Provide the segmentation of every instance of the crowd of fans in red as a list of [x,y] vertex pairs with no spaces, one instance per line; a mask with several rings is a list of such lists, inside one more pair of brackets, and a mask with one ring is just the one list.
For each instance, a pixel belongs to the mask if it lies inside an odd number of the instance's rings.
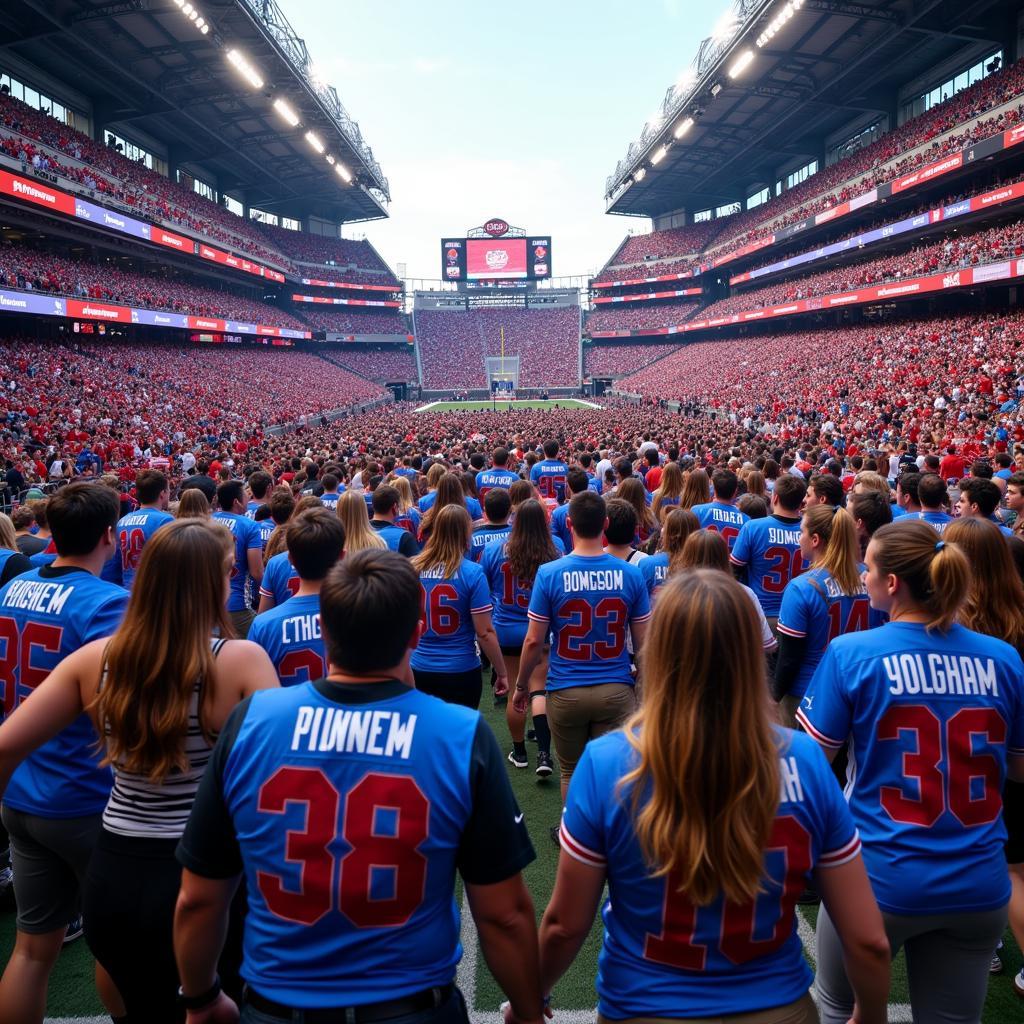
[[619,377],[630,374],[671,353],[679,347],[679,340],[670,342],[656,342],[641,344],[605,344],[589,343],[584,346],[584,372],[586,377]]
[[628,236],[610,260],[608,266],[619,266],[699,253],[718,232],[722,226],[714,221],[696,224],[638,235]]
[[122,269],[112,262],[92,262],[20,245],[0,244],[0,288],[27,289],[127,305],[139,308],[166,310],[193,315],[215,317],[306,330],[308,326],[290,313],[270,304],[181,278]]
[[781,304],[805,298],[851,291],[865,286],[885,283],[994,262],[1024,254],[1024,222],[1016,221],[965,234],[955,231],[936,241],[884,256],[834,268],[811,275],[737,293],[713,303],[702,311],[701,316],[713,317]]
[[651,303],[626,303],[595,306],[587,317],[586,332],[614,330],[635,330],[652,329],[680,324],[693,317],[700,308],[700,302],[691,300],[665,300]]
[[350,345],[323,351],[322,356],[326,359],[375,381],[409,383],[417,381],[417,369],[412,346],[407,344],[382,347],[376,345],[362,343],[355,345]]
[[357,283],[400,286],[395,275],[366,240],[344,239],[340,237],[319,235],[282,228],[260,223],[259,228],[277,249],[299,265],[297,271],[300,277]]
[[492,307],[467,310],[420,310],[415,315],[416,336],[422,362],[424,389],[487,388],[485,356],[501,356],[501,333],[503,328],[505,355],[519,357],[519,387],[572,387],[578,384],[580,324],[578,306],[543,308]]
[[907,441],[931,445],[944,451],[950,443],[981,443],[1003,424],[1015,439],[1024,439],[1024,422],[1017,407],[1024,395],[1024,312],[893,321],[877,324],[685,344],[674,353],[618,382],[617,388],[653,400],[680,401],[684,406],[712,411],[716,416],[785,442],[800,439],[825,428],[849,438],[880,440],[891,436],[894,420],[902,424],[898,433]]
[[363,311],[361,307],[327,307],[302,303],[297,307],[304,320],[315,329],[354,335],[361,334],[397,334],[406,335],[410,332],[405,315],[398,310]]

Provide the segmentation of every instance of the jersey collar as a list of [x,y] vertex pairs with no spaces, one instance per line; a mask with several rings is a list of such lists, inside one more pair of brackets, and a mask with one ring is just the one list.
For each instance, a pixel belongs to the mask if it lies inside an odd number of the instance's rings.
[[335,683],[325,678],[321,678],[312,684],[319,694],[332,702],[340,704],[363,704],[384,701],[411,691],[410,687],[400,680],[393,678],[371,683],[357,684],[343,684]]

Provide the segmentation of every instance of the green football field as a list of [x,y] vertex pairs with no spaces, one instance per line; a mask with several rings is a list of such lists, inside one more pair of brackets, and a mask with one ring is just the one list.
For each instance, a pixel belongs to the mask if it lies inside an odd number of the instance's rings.
[[555,408],[572,409],[597,409],[602,407],[594,403],[576,399],[567,398],[556,400],[520,400],[508,402],[472,401],[443,401],[431,402],[414,410],[421,413],[459,411],[500,411],[511,408],[519,410],[550,410]]
[[[551,892],[559,853],[549,835],[549,828],[558,821],[561,807],[556,773],[548,782],[538,782],[533,771],[535,747],[529,743],[531,766],[528,771],[507,767],[538,856],[525,872],[539,920]],[[108,1022],[96,997],[92,980],[92,960],[83,940],[64,950],[51,984],[48,1008],[49,1022],[96,1024]],[[576,962],[554,991],[555,1023],[586,1024],[595,1019],[594,979],[601,932],[596,925]],[[467,997],[475,1024],[501,1024],[499,1009],[503,997],[483,961],[470,915],[463,913],[464,958],[459,971],[459,983]],[[1003,975],[991,978],[983,1024],[1003,1024],[1024,1019],[1024,1002],[1015,995],[1012,982],[1013,972],[1021,966],[1022,956],[1009,932],[1002,953],[1006,969]],[[894,963],[889,1021],[911,1021],[902,957]],[[485,692],[483,710],[504,749],[509,745],[503,710],[493,709],[491,697]],[[6,909],[0,916],[0,961],[5,962],[12,945],[14,914]],[[813,928],[817,910],[801,907],[800,929],[813,967]]]

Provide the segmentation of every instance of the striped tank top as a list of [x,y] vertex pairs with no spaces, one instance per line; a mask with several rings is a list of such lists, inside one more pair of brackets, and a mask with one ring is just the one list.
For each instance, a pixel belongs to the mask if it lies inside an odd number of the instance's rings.
[[[103,828],[108,832],[127,837],[162,839],[180,839],[188,820],[200,780],[212,753],[212,747],[204,737],[199,718],[201,687],[198,680],[191,694],[186,735],[184,743],[188,767],[185,771],[174,770],[158,783],[141,774],[126,771],[117,764],[113,765],[113,785],[102,819]],[[222,639],[210,641],[215,659],[226,641]]]

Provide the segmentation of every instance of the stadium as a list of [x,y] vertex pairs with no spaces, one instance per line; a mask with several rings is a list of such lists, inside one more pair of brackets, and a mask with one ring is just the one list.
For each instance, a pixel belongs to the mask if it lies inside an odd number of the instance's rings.
[[[938,527],[976,515],[1012,537],[991,571],[1017,599],[1024,520],[1024,218],[1024,8],[1010,0],[719,0],[721,18],[633,141],[626,138],[594,209],[624,226],[612,252],[593,252],[594,275],[560,263],[567,242],[549,222],[509,224],[501,193],[468,224],[446,214],[435,278],[412,277],[369,240],[392,214],[391,185],[362,130],[289,21],[287,0],[5,0],[0,18],[0,520],[0,554],[65,560],[46,513],[78,482],[116,491],[121,519],[149,506],[143,473],[162,473],[162,511],[198,488],[215,506],[224,485],[246,484],[239,514],[265,522],[258,577],[242,561],[230,571],[250,588],[230,612],[237,636],[280,603],[309,598],[284,540],[311,495],[342,516],[345,492],[364,495],[375,530],[399,527],[421,560],[441,531],[448,476],[475,527],[506,542],[517,520],[486,495],[522,484],[543,508],[561,556],[573,552],[572,475],[635,524],[621,557],[662,554],[669,575],[669,508],[732,502],[768,519],[791,474],[857,525],[863,574],[870,535],[906,512]],[[127,1014],[112,982],[96,984],[93,939],[78,913],[51,966],[0,982],[0,1024],[201,1019]],[[536,854],[522,873],[540,923],[574,841],[557,832],[564,794],[540,773],[516,771],[515,744],[504,771]],[[57,666],[52,639],[29,639],[3,610],[12,578],[0,574],[0,780],[10,781],[3,724]],[[729,1012],[613,1013],[595,986],[605,926],[595,919],[550,995],[555,1021],[729,1018]],[[474,1024],[503,1023],[508,989],[471,907],[474,884],[456,880],[462,954],[454,976]],[[988,1024],[1017,1019],[1024,994],[1024,887],[1012,859],[1013,895],[978,1018]],[[1001,809],[1014,728],[977,728],[961,742],[970,814],[991,797]],[[956,754],[947,731],[927,750],[924,720],[894,725],[911,804],[925,806],[928,773]],[[890,1021],[939,1020],[920,1009],[913,953],[894,957],[885,1013]],[[16,905],[10,853],[0,863],[0,965],[18,962],[25,908]],[[820,899],[800,900],[798,885],[783,919],[817,971]],[[516,677],[510,693],[475,695],[483,718],[507,755]],[[787,649],[778,600],[758,608],[772,645],[766,671],[777,680]],[[1021,650],[1024,632],[984,627],[973,590],[956,623]],[[508,653],[504,639],[489,652],[479,622],[470,653],[486,684]],[[794,539],[779,574],[778,595],[813,563]],[[759,593],[733,546],[748,515],[719,531],[757,606]],[[880,522],[852,513],[861,485],[884,495]],[[663,921],[686,950],[699,949],[695,908],[688,920]],[[284,558],[282,599],[269,590],[273,528]],[[743,942],[770,945],[755,897]],[[656,97],[634,94],[627,73],[616,84],[638,115]],[[918,500],[918,486],[929,477],[942,485],[939,507]],[[138,569],[143,536],[109,557]],[[800,717],[802,729],[827,749],[827,728]],[[936,813],[962,822],[950,787]],[[617,623],[632,688],[625,609]],[[681,473],[681,495],[665,492],[672,462]],[[986,841],[1004,851],[993,811]],[[629,509],[627,477],[645,486]],[[537,728],[523,742],[533,768]]]

